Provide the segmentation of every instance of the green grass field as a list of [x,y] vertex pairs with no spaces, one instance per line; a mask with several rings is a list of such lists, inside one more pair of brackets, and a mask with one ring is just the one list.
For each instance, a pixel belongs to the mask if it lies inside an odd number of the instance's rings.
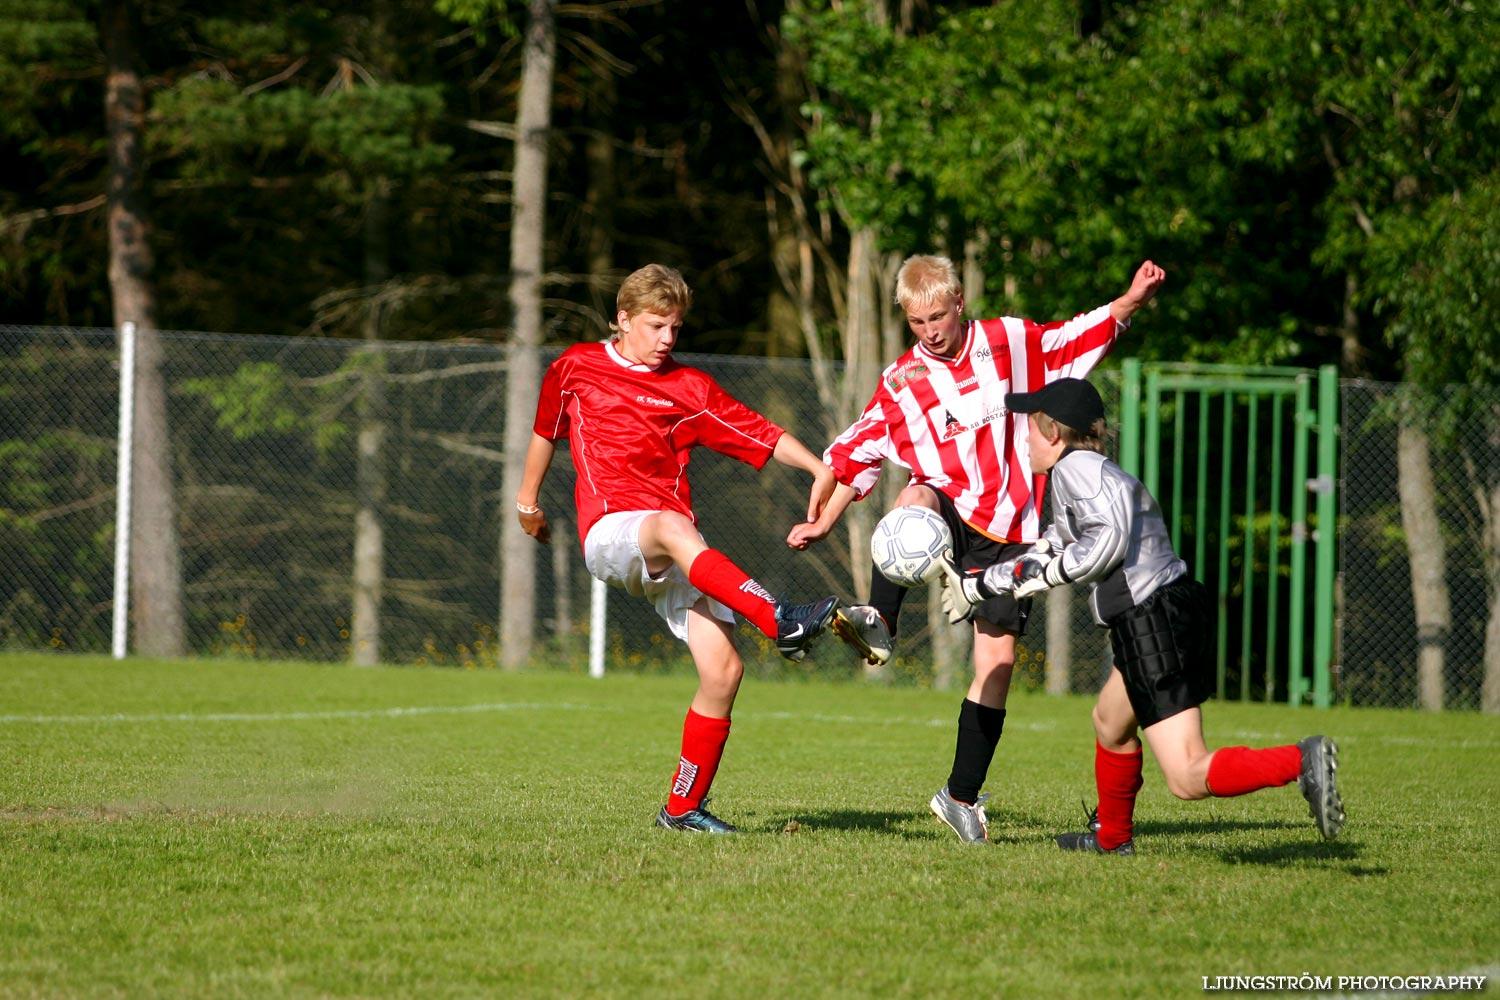
[[963,846],[924,806],[948,773],[959,694],[843,683],[746,681],[712,808],[748,832],[732,839],[684,835],[651,827],[673,769],[691,678],[265,664],[125,661],[78,656],[0,656],[0,997],[1162,997],[1202,995],[1204,977],[1243,975],[1388,976],[1500,972],[1500,719],[1472,715],[1207,704],[1209,744],[1271,745],[1323,730],[1339,739],[1348,825],[1338,842],[1321,841],[1294,786],[1234,799],[1181,803],[1168,796],[1149,754],[1132,858],[1063,855],[1049,838],[1079,825],[1092,792],[1090,700],[1016,694],[990,783],[993,847]]

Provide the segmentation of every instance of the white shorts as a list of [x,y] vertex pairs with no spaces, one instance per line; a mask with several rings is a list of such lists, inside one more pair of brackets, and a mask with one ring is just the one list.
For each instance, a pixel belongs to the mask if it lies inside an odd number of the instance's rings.
[[685,572],[674,563],[661,575],[653,577],[649,572],[639,544],[639,533],[643,519],[659,511],[618,511],[604,515],[589,529],[584,545],[585,565],[592,576],[610,585],[621,587],[628,593],[649,599],[676,638],[687,639],[687,612],[699,600],[705,598],[710,615],[733,626],[736,621],[734,612],[723,604],[705,595],[690,583]]

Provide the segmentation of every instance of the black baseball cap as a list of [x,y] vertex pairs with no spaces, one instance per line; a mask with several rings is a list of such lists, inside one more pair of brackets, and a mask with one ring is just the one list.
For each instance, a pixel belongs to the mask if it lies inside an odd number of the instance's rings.
[[1062,378],[1048,384],[1038,390],[1027,393],[1007,393],[1004,398],[1004,404],[1009,411],[1017,413],[1043,413],[1074,430],[1089,431],[1096,420],[1105,419],[1105,408],[1099,393],[1088,381],[1075,378]]

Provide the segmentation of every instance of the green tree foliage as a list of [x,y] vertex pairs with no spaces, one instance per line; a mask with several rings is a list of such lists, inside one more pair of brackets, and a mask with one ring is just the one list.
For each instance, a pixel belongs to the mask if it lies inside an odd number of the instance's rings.
[[[406,249],[393,263],[397,286],[414,282],[440,263],[421,253],[450,194],[452,146],[434,137],[447,106],[444,85],[428,76],[431,18],[376,24],[359,6],[298,9],[269,24],[204,16],[187,23],[191,53],[193,69],[154,95],[151,136],[160,228],[171,233],[161,259],[178,280],[163,283],[164,294],[187,293],[164,303],[182,326],[231,330],[267,328],[255,313],[280,320],[272,329],[346,333],[348,320],[317,307],[328,294],[365,285],[363,211],[377,192],[393,200],[391,246]],[[381,28],[412,40],[399,47],[377,30]],[[435,293],[449,286],[425,283]]]
[[[1119,6],[1097,34],[1080,32],[1082,6],[1062,0],[960,10],[927,35],[900,40],[844,5],[825,8],[802,25],[820,95],[810,152],[821,180],[845,193],[851,212],[911,249],[952,246],[954,230],[979,230],[991,238],[986,270],[1017,282],[1013,308],[1037,315],[1085,305],[1099,295],[1101,278],[1127,276],[1132,263],[1148,253],[1172,271],[1172,290],[1156,306],[1173,322],[1156,325],[1141,346],[1143,355],[1264,363],[1329,361],[1347,324],[1345,296],[1362,324],[1390,314],[1395,285],[1380,281],[1371,264],[1379,242],[1435,199],[1449,198],[1489,168],[1497,139],[1495,107],[1477,96],[1496,90],[1497,55],[1495,17],[1469,2],[1335,5],[1312,0],[1225,4],[1212,0]],[[864,138],[878,119],[878,138]]]
[[1374,270],[1382,286],[1387,287],[1386,306],[1394,309],[1387,330],[1390,344],[1404,360],[1404,377],[1423,386],[1458,384],[1493,386],[1500,383],[1500,292],[1495,280],[1500,274],[1500,174],[1490,173],[1458,195],[1434,201],[1395,238],[1382,241]]
[[[780,99],[769,44],[808,53],[814,178],[852,218],[881,232],[888,251],[955,247],[978,235],[994,306],[1041,316],[1083,307],[1110,292],[1148,252],[1173,271],[1143,355],[1303,364],[1347,355],[1355,338],[1373,375],[1399,376],[1396,355],[1377,350],[1404,286],[1379,262],[1434,201],[1458,197],[1490,167],[1496,142],[1497,15],[1472,1],[1333,4],[1318,0],[1091,4],[1066,0],[956,6],[930,12],[922,32],[902,36],[854,3],[714,5],[609,4],[562,8],[547,258],[554,341],[598,334],[583,252],[596,228],[607,229],[622,268],[653,258],[682,265],[699,292],[691,346],[731,350],[765,341],[755,331],[771,283],[761,151],[751,130],[727,109],[726,94],[767,109]],[[348,295],[364,283],[362,213],[371,184],[391,183],[393,337],[446,337],[505,326],[506,178],[519,54],[514,32],[520,5],[494,0],[393,4],[383,33],[365,3],[219,5],[195,0],[144,0],[150,96],[151,186],[163,327],[346,335]],[[107,323],[101,249],[103,148],[97,105],[102,69],[94,6],[86,0],[15,0],[0,12],[0,149],[10,169],[0,187],[0,300],[9,316],[63,323]],[[605,215],[589,198],[582,145],[599,135],[591,97],[604,79],[614,87],[606,127],[618,155],[617,188]],[[807,19],[777,16],[807,6]]]
[[[412,340],[502,336],[507,323],[509,173],[520,51],[515,29],[521,5],[488,0],[378,4],[349,2],[216,4],[197,0],[140,0],[149,101],[150,197],[161,327],[249,333],[355,335],[349,296],[366,286],[364,214],[371,186],[389,184],[390,276],[383,289],[387,337]],[[736,350],[765,338],[745,334],[761,325],[770,283],[759,142],[726,105],[728,91],[760,104],[773,99],[774,61],[766,57],[766,29],[780,5],[668,5],[652,0],[561,7],[547,239],[549,339],[559,343],[601,335],[594,283],[612,300],[615,276],[595,277],[586,250],[602,231],[615,248],[619,275],[651,259],[682,267],[698,293],[688,338],[696,349]],[[104,83],[95,6],[88,0],[22,0],[0,7],[0,149],[9,169],[0,183],[0,307],[8,317],[43,323],[108,325],[102,225],[103,151],[97,99]],[[615,150],[615,193],[603,208],[590,198],[585,144],[603,141]],[[607,116],[595,113],[603,90],[610,91]]]
[[[358,282],[362,260],[361,212],[374,183],[394,184],[399,200],[404,268],[448,270],[423,250],[439,239],[443,209],[467,193],[447,175],[454,149],[433,136],[446,109],[448,83],[435,74],[433,45],[453,25],[407,5],[389,31],[402,45],[374,37],[365,4],[239,5],[227,16],[222,5],[183,0],[149,0],[138,5],[145,29],[140,57],[152,89],[148,100],[149,206],[154,222],[162,326],[256,332],[297,332],[314,322],[312,305],[321,295]],[[102,88],[102,58],[90,3],[37,0],[0,15],[0,107],[17,109],[0,138],[24,182],[0,189],[7,298],[48,322],[108,325],[109,310],[104,299],[102,213],[104,153],[97,105]],[[392,67],[375,65],[374,48],[401,54]]]
[[14,303],[26,301],[57,322],[93,322],[109,313],[104,224],[105,138],[103,116],[103,55],[88,10],[70,0],[22,0],[0,7],[0,153],[6,164],[6,181],[0,185],[0,297],[11,306],[4,311],[15,316]]

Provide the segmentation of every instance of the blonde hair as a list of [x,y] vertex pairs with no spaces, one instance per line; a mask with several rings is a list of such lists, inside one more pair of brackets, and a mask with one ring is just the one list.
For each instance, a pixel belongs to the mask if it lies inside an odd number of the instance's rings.
[[1106,421],[1102,418],[1095,420],[1087,431],[1073,428],[1042,412],[1030,413],[1029,417],[1046,437],[1060,439],[1065,445],[1106,455],[1106,442],[1111,433]]
[[962,294],[962,284],[956,267],[948,257],[929,255],[915,255],[906,259],[897,273],[896,281],[895,302],[904,309],[924,309],[944,299],[955,300]]
[[609,324],[614,340],[619,338],[621,331],[617,321],[618,313],[623,311],[628,316],[649,312],[665,316],[675,312],[684,318],[692,303],[692,291],[679,271],[666,265],[652,263],[641,267],[626,277],[617,292],[616,317]]

